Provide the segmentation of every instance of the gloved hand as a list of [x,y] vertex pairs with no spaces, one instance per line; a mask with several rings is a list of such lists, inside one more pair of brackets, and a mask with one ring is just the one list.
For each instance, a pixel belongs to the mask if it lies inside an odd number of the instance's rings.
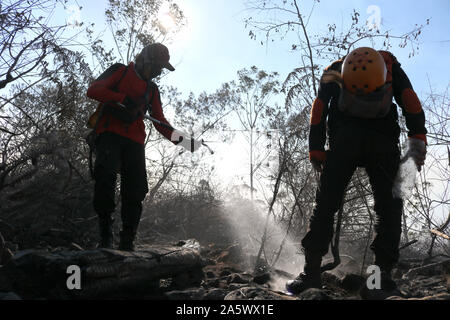
[[129,116],[131,117],[129,121],[131,122],[135,120],[139,116],[144,116],[146,112],[146,108],[142,108],[145,104],[145,98],[132,99],[131,97],[127,96],[126,96],[122,103],[122,104],[125,108],[126,113],[125,117]]
[[408,140],[408,147],[407,156],[412,158],[414,161],[416,165],[419,172],[421,171],[421,168],[424,164],[426,157],[427,150],[426,149],[426,142],[421,139],[410,137]]
[[190,136],[178,130],[174,130],[172,134],[171,139],[174,143],[174,144],[179,145],[183,147],[187,150],[191,152],[195,152],[197,150],[202,146],[203,142],[203,140],[192,139]]
[[309,158],[312,165],[314,169],[318,172],[322,172],[326,157],[326,153],[324,151],[320,151],[314,150],[309,152]]

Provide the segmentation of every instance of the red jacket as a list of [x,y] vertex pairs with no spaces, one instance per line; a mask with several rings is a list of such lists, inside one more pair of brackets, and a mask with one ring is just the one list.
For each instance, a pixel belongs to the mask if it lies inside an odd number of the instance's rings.
[[[146,94],[147,90],[150,90],[148,98],[152,109],[152,116],[162,122],[170,125],[164,116],[161,104],[159,89],[156,85],[151,83],[147,86],[146,81],[141,79],[135,71],[134,63],[132,61],[126,70],[126,65],[116,63],[109,68],[97,79],[91,84],[87,92],[88,97],[103,103],[110,102],[123,102],[127,96],[134,101],[142,101]],[[146,134],[142,115],[131,124],[127,124],[109,114],[105,114],[99,121],[96,131],[100,133],[107,131],[115,133],[130,139],[144,145]],[[155,128],[165,137],[171,141],[172,130],[154,123]],[[146,108],[142,103],[142,112]],[[152,86],[155,88],[153,91]]]

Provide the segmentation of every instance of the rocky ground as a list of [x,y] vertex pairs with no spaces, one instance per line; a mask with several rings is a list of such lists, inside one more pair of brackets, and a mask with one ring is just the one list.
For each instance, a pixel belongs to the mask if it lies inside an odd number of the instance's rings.
[[[450,300],[450,258],[446,256],[438,256],[426,262],[418,260],[401,260],[393,274],[399,288],[398,292],[388,293],[371,290],[366,290],[366,276],[362,276],[353,260],[345,261],[337,268],[322,275],[323,285],[322,289],[310,289],[296,296],[288,295],[284,290],[284,282],[297,276],[281,270],[271,270],[263,266],[256,273],[245,263],[239,246],[235,245],[224,247],[213,245],[202,247],[194,241],[183,241],[168,248],[157,247],[158,250],[141,247],[133,254],[126,254],[116,250],[106,251],[85,251],[75,244],[70,248],[61,248],[38,254],[32,250],[8,254],[4,252],[0,268],[0,299],[69,299],[73,298],[114,299],[187,300],[378,300],[382,299],[397,300]],[[86,295],[72,296],[48,289],[39,291],[39,284],[44,277],[47,282],[55,281],[52,276],[74,261],[78,263],[82,260],[85,275],[88,269],[92,278],[96,281],[94,287],[103,289],[95,295]],[[109,290],[121,283],[121,294]],[[112,260],[117,268],[110,267]],[[131,272],[140,275],[131,277]],[[40,273],[36,275],[38,265]],[[29,283],[36,283],[33,288]],[[124,268],[125,263],[129,268]]]
[[399,300],[405,299],[418,300],[450,300],[450,257],[439,256],[426,263],[418,260],[404,260],[399,263],[393,275],[400,292],[387,293],[375,291],[370,293],[365,290],[367,277],[360,275],[360,270],[352,260],[345,261],[337,268],[330,272],[323,272],[322,277],[323,285],[322,289],[310,289],[296,296],[288,295],[284,288],[285,282],[297,276],[280,270],[263,270],[256,275],[242,267],[240,251],[236,245],[224,249],[212,248],[205,250],[204,255],[208,257],[209,264],[203,268],[205,275],[200,287],[183,290],[169,291],[164,294],[169,299],[177,299],[181,297],[185,299],[191,299],[258,300],[378,300],[382,299]]

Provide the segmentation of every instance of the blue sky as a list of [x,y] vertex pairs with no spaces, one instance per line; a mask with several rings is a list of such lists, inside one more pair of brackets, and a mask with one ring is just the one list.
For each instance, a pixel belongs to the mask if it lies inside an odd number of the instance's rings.
[[[194,92],[215,90],[222,82],[233,79],[238,69],[254,65],[269,71],[278,71],[283,79],[293,69],[299,65],[298,53],[290,51],[290,42],[278,41],[263,47],[256,41],[250,39],[242,21],[248,13],[244,11],[243,1],[195,0],[180,0],[180,6],[186,5],[186,13],[190,22],[190,33],[185,41],[171,45],[173,59],[178,69],[164,80],[181,88],[188,86]],[[424,29],[418,56],[408,58],[409,50],[395,47],[392,50],[402,64],[419,95],[425,94],[428,90],[428,77],[434,87],[445,88],[449,83],[450,65],[444,62],[450,55],[450,22],[450,1],[336,1],[322,0],[314,9],[309,26],[312,31],[325,31],[328,23],[334,22],[339,28],[343,23],[348,25],[353,8],[360,12],[362,21],[371,16],[366,13],[368,7],[373,4],[380,8],[382,26],[380,31],[389,30],[394,34],[400,34],[413,28],[415,23],[422,24],[430,17],[431,24]],[[309,13],[311,1],[301,1]]]
[[[168,44],[176,71],[169,74],[163,79],[163,83],[173,85],[186,95],[191,91],[197,94],[203,91],[212,92],[224,82],[235,79],[237,70],[254,65],[262,69],[279,72],[281,80],[293,69],[299,65],[298,53],[290,51],[290,41],[277,41],[262,47],[258,41],[251,40],[248,35],[249,30],[245,29],[243,21],[248,14],[242,0],[177,0],[178,5],[184,10],[188,20],[188,28],[172,43]],[[442,90],[449,85],[450,64],[445,62],[450,56],[450,1],[444,0],[422,1],[415,0],[379,1],[341,1],[321,0],[315,7],[308,26],[312,32],[324,32],[328,23],[336,23],[338,29],[350,22],[350,15],[354,8],[361,13],[360,20],[366,20],[371,14],[366,11],[372,4],[380,8],[381,24],[381,31],[390,30],[392,34],[400,34],[413,28],[415,24],[423,24],[430,17],[430,25],[426,26],[422,34],[419,55],[408,59],[409,50],[394,46],[392,50],[402,64],[419,96],[423,96],[429,91],[428,78],[435,89]],[[81,20],[87,22],[95,22],[98,27],[102,29],[103,13],[107,0],[88,1],[78,0],[68,3],[82,5]],[[310,11],[312,1],[299,1],[306,13]]]

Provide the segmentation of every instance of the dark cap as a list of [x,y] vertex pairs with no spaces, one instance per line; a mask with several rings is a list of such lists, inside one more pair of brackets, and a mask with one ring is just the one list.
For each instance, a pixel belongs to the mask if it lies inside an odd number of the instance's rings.
[[169,51],[167,47],[160,43],[154,43],[144,47],[140,54],[141,55],[143,56],[145,62],[150,61],[154,63],[158,63],[161,66],[171,71],[174,71],[175,69],[169,62],[170,58]]

